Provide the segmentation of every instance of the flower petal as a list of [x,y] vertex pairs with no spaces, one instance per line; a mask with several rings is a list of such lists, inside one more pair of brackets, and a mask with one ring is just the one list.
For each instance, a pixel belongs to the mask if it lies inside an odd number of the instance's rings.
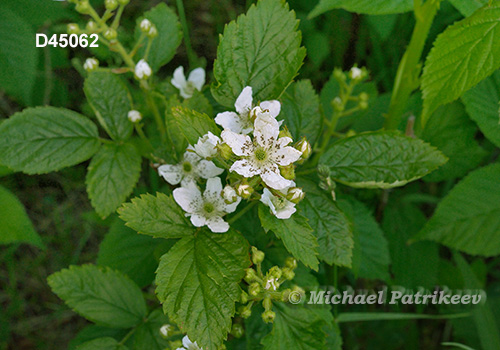
[[181,165],[177,165],[165,164],[166,165],[161,165],[158,169],[158,171],[159,175],[163,177],[169,184],[174,185],[178,185],[181,180],[183,176],[182,167]]
[[272,198],[275,196],[266,188],[264,188],[263,193],[260,199],[260,201],[269,207],[274,215],[276,215],[276,209],[272,201]]
[[233,171],[245,177],[249,178],[259,174],[260,172],[254,167],[250,161],[246,159],[242,159],[237,161],[231,166],[230,171]]
[[182,342],[183,346],[189,349],[190,346],[193,345],[193,344],[187,335],[183,337]]
[[268,172],[261,173],[261,177],[264,182],[270,187],[274,189],[279,190],[286,188],[288,186],[290,186],[292,181],[286,179],[280,174],[279,173],[279,169],[278,172],[270,171],[266,171]]
[[202,88],[205,83],[205,71],[204,69],[200,67],[193,70],[189,75],[187,80],[192,82],[198,91],[201,91]]
[[204,194],[204,198],[211,197],[221,197],[222,187],[221,179],[218,177],[212,177],[214,178],[209,178],[207,181],[206,188]]
[[282,166],[286,166],[297,161],[303,153],[292,147],[288,146],[278,149],[276,149],[274,154],[273,157],[276,163]]
[[207,219],[207,225],[212,232],[219,233],[227,232],[229,229],[229,224],[222,219],[223,218],[216,216],[210,217],[212,218]]
[[186,79],[184,73],[184,68],[181,66],[179,66],[174,72],[173,77],[171,81],[172,85],[177,88],[181,90],[182,89],[187,85]]
[[254,124],[254,134],[257,141],[261,146],[265,146],[272,142],[276,141],[278,139],[279,131],[279,125],[278,121],[267,112],[261,112],[263,113],[258,113]]
[[228,129],[236,133],[241,133],[242,129],[240,118],[235,112],[221,112],[223,113],[218,113],[215,119],[215,122],[219,125],[223,127],[224,129]]
[[249,112],[252,108],[252,87],[250,86],[246,86],[242,91],[238,97],[235,103],[235,107],[236,111],[240,114],[245,114]]
[[223,202],[224,206],[223,207],[224,212],[229,213],[230,213],[234,212],[241,201],[241,197],[238,196],[236,201],[235,202],[230,204],[225,204],[227,203]]
[[260,107],[264,110],[268,110],[272,117],[276,118],[279,114],[280,113],[281,105],[279,101],[275,100],[270,100],[272,101],[265,101],[260,103]]
[[216,136],[209,131],[207,134],[199,138],[198,142],[195,144],[194,149],[199,156],[203,158],[209,158],[214,156],[217,152],[216,145],[220,142],[220,138]]
[[190,219],[192,224],[196,227],[201,227],[206,225],[207,221],[206,217],[203,216],[199,214],[193,214]]
[[221,136],[224,142],[231,147],[232,151],[238,156],[249,156],[253,150],[253,145],[252,141],[249,136],[236,133],[226,129],[222,132]]
[[280,209],[279,209],[275,212],[275,216],[279,219],[289,219],[296,211],[295,204],[289,201],[286,201],[286,203],[284,207]]
[[179,205],[182,209],[188,213],[196,213],[202,204],[202,200],[201,193],[197,186],[193,183],[189,183],[187,187],[183,187],[177,188],[173,191],[173,195],[174,199]]
[[202,159],[196,166],[196,173],[202,178],[207,179],[212,178],[219,175],[223,173],[224,169],[220,168],[219,168],[211,161],[206,160]]

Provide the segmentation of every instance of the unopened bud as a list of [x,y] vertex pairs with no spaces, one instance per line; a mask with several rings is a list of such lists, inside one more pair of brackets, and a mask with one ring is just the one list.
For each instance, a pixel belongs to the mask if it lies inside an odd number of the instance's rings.
[[294,180],[295,178],[295,166],[292,164],[290,164],[287,166],[280,167],[280,172],[283,177],[288,180]]
[[369,99],[369,95],[365,92],[363,92],[359,94],[359,97],[360,101],[368,101]]
[[283,129],[279,132],[279,136],[280,138],[283,137],[293,138],[290,132],[286,126],[285,125],[284,129]]
[[262,304],[265,310],[268,311],[266,310],[271,310],[272,308],[272,302],[270,297],[265,297],[263,300]]
[[235,337],[237,338],[241,338],[244,334],[244,329],[241,324],[236,323],[234,324],[233,325],[230,333]]
[[340,69],[339,68],[335,68],[333,74],[333,76],[336,80],[341,81],[345,81],[346,79],[345,73]]
[[254,297],[258,295],[261,291],[261,287],[259,283],[257,282],[252,282],[248,288],[248,293],[249,295]]
[[87,72],[91,72],[96,70],[99,66],[99,61],[95,58],[87,58],[83,65],[83,67]]
[[98,29],[98,25],[93,21],[89,21],[86,26],[86,30],[93,33],[94,31],[95,33]]
[[285,260],[285,266],[289,268],[293,269],[297,268],[297,260],[295,258],[289,257]]
[[258,264],[262,263],[265,257],[265,256],[264,252],[261,251],[256,248],[257,247],[252,246],[251,248],[252,252],[252,261],[254,264]]
[[239,313],[242,318],[246,318],[245,319],[250,317],[252,312],[250,307],[242,307]]
[[244,199],[249,199],[253,193],[254,191],[253,187],[251,187],[248,183],[244,182],[243,182],[239,184],[236,189],[238,195]]
[[282,269],[283,275],[284,278],[288,280],[293,280],[295,276],[295,272],[290,268],[286,267]]
[[301,152],[302,152],[301,159],[303,159],[304,160],[309,158],[312,152],[312,148],[310,144],[306,139],[304,136],[295,146],[295,148]]
[[105,39],[109,40],[109,41],[113,40],[117,38],[117,34],[116,30],[112,28],[108,28],[104,33],[103,35]]
[[274,321],[276,314],[271,310],[269,310],[262,313],[262,318],[265,323],[272,323]]
[[294,203],[297,204],[304,199],[305,195],[305,194],[301,188],[295,187],[293,187],[289,189],[286,197],[289,201]]
[[363,70],[357,67],[352,67],[349,73],[349,78],[353,80],[361,80],[363,76]]
[[223,158],[226,160],[228,160],[232,158],[233,154],[231,147],[225,143],[218,143],[216,146],[218,152],[221,156]]
[[90,12],[90,6],[88,0],[85,0],[78,3],[75,8],[76,11],[82,14],[89,14]]
[[118,6],[118,4],[117,0],[105,0],[105,8],[110,11],[111,11],[115,10]]
[[273,266],[269,271],[269,275],[277,279],[280,279],[282,275],[282,269],[277,266]]
[[246,304],[247,303],[249,298],[248,299],[248,294],[244,291],[242,289],[240,297],[240,301],[242,304]]
[[331,104],[334,110],[338,112],[342,112],[343,111],[345,107],[341,98],[337,96],[332,100]]
[[139,80],[146,79],[150,77],[152,73],[152,71],[148,63],[143,59],[142,59],[136,64],[135,71],[135,75]]
[[246,273],[244,279],[247,283],[250,283],[256,280],[257,279],[257,275],[254,269],[250,268],[248,268],[247,270],[246,268]]
[[235,203],[238,199],[238,197],[236,191],[232,186],[228,185],[226,185],[223,190],[221,194],[226,204],[231,204]]
[[153,25],[147,33],[147,36],[150,38],[155,38],[158,34],[158,32],[155,26]]
[[167,338],[170,336],[173,329],[173,326],[169,324],[164,324],[159,330],[161,336],[166,339]]
[[142,120],[142,116],[140,112],[136,110],[132,110],[128,112],[128,118],[132,123],[136,123]]
[[80,33],[80,29],[77,23],[71,23],[67,25],[67,33],[70,34],[78,34]]
[[292,291],[295,292],[296,292],[302,295],[305,295],[305,290],[300,287],[296,285],[294,287],[293,285]]
[[359,101],[359,105],[358,105],[361,110],[364,110],[368,108],[368,103],[365,101]]
[[152,26],[152,23],[147,19],[143,19],[140,23],[140,30],[145,33],[149,32]]

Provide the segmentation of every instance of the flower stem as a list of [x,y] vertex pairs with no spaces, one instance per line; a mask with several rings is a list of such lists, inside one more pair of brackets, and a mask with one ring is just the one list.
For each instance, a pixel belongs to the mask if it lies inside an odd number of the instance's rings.
[[176,0],[176,3],[183,32],[184,42],[186,47],[186,51],[188,58],[190,69],[196,68],[198,62],[198,58],[192,47],[189,32],[186,16],[183,3],[183,0]]
[[417,89],[420,84],[420,74],[422,66],[420,60],[427,37],[434,18],[439,8],[440,0],[427,0],[424,5],[418,0],[414,0],[416,24],[408,47],[400,62],[395,80],[388,113],[385,121],[384,128],[388,130],[397,128],[407,105],[410,96],[413,91]]

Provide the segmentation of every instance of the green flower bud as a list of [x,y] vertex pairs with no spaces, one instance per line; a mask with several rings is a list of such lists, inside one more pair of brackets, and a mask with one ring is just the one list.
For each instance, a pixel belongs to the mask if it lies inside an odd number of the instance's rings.
[[117,34],[116,30],[112,29],[113,28],[109,28],[104,32],[103,36],[104,34],[105,39],[109,40],[109,41],[113,40],[117,38]]
[[82,14],[89,14],[91,8],[89,3],[88,0],[84,0],[77,4],[75,8],[76,11]]
[[287,127],[285,125],[284,129],[283,129],[279,132],[279,136],[280,138],[283,137],[293,138]]
[[172,335],[173,327],[172,325],[168,324],[164,324],[159,330],[159,332],[162,337],[162,338],[166,339]]
[[99,61],[95,58],[87,58],[84,64],[83,63],[83,67],[87,72],[91,72],[96,70],[99,66]]
[[131,0],[118,0],[118,3],[123,6],[127,5],[130,1]]
[[97,31],[98,29],[98,25],[93,21],[89,21],[86,26],[86,30],[92,33]]
[[368,101],[369,99],[369,95],[365,92],[361,92],[363,93],[360,93],[359,97],[360,101]]
[[334,110],[338,112],[342,112],[343,111],[345,107],[341,98],[340,97],[336,97],[332,100],[331,104]]
[[147,33],[148,38],[155,38],[158,34],[158,32],[155,26],[153,25]]
[[290,180],[294,180],[295,178],[295,166],[292,164],[290,164],[290,165],[282,167],[280,167],[280,172],[282,176],[286,179]]
[[283,291],[281,295],[281,299],[279,299],[283,302],[288,302],[289,300],[290,295],[291,291],[290,289],[287,289]]
[[294,285],[292,289],[292,291],[300,293],[302,295],[306,294],[305,293],[305,290],[300,287],[296,285]]
[[261,291],[261,287],[259,283],[258,282],[254,282],[252,283],[251,283],[248,289],[248,291],[249,295],[254,297],[258,295]]
[[359,108],[363,110],[367,109],[368,107],[368,103],[365,101],[359,101]]
[[245,319],[250,317],[252,313],[251,309],[246,307],[243,307],[240,311],[240,313],[239,313],[242,318],[246,318]]
[[177,341],[173,341],[169,342],[169,345],[171,349],[173,349],[182,348],[183,346],[182,341],[180,340],[175,340]]
[[268,311],[266,310],[271,310],[272,308],[272,302],[270,298],[271,297],[266,297],[265,299],[264,297],[262,304],[265,310]]
[[246,304],[247,303],[249,298],[248,299],[248,294],[244,291],[242,289],[240,297],[240,301],[242,304]]
[[237,185],[236,190],[237,194],[244,199],[249,199],[252,195],[254,192],[254,188],[252,187],[244,180],[239,184]]
[[304,199],[305,195],[301,188],[295,187],[293,187],[289,189],[286,197],[287,199],[288,200],[296,204],[297,204]]
[[333,77],[338,81],[346,81],[346,76],[344,72],[340,69],[339,68],[335,68],[333,73]]
[[228,160],[232,158],[233,156],[234,155],[230,146],[225,143],[217,143],[216,147],[218,151],[218,152],[221,156],[223,158],[226,160]]
[[118,1],[116,0],[105,0],[105,6],[106,10],[113,11],[118,7]]
[[274,320],[276,315],[272,310],[269,310],[262,313],[262,318],[265,323],[273,323]]
[[77,23],[71,23],[67,25],[67,33],[71,35],[72,34],[78,34],[80,33],[80,29]]
[[282,269],[277,266],[273,266],[269,271],[269,275],[277,279],[280,279],[282,275]]
[[246,273],[244,279],[247,283],[250,283],[256,280],[257,279],[257,275],[255,270],[251,268],[247,268],[249,269],[246,269]]
[[290,268],[286,267],[282,269],[283,273],[283,277],[288,280],[293,280],[295,276],[295,274],[293,270]]
[[285,261],[285,266],[289,268],[293,269],[297,268],[297,261],[296,259],[292,257],[288,257]]
[[244,329],[242,325],[237,323],[236,323],[232,325],[232,328],[230,333],[235,337],[237,338],[241,338],[244,334]]
[[256,248],[257,247],[252,246],[251,248],[252,252],[252,261],[254,264],[258,264],[262,263],[265,257],[265,256],[264,252],[261,251]]
[[301,159],[305,160],[309,158],[312,153],[312,148],[310,144],[306,139],[304,136],[295,146],[295,148],[301,152],[302,152]]

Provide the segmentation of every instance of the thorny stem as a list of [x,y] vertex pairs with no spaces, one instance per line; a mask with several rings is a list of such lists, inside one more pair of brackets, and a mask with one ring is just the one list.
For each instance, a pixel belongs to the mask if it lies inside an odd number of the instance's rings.
[[384,128],[388,130],[397,128],[404,112],[411,94],[420,84],[420,77],[421,67],[420,60],[427,37],[434,18],[439,8],[440,0],[427,0],[423,5],[420,0],[414,0],[416,24],[408,47],[400,62],[395,80],[388,113],[385,121]]
[[198,58],[193,50],[191,43],[187,21],[183,3],[183,0],[176,0],[176,3],[183,32],[184,42],[186,47],[186,51],[190,68],[191,69],[195,68],[198,62]]

